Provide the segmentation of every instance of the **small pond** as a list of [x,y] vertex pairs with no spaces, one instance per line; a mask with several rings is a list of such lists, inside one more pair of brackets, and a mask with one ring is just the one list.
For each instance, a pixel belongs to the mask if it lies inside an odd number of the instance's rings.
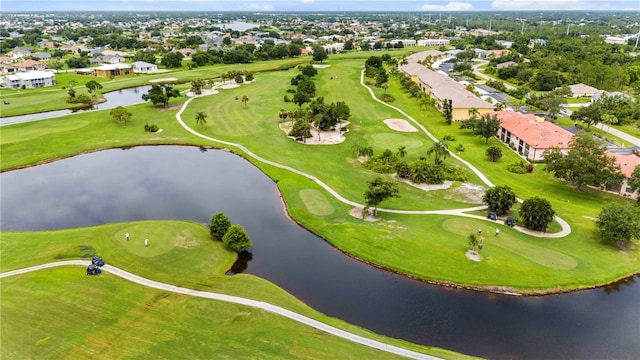
[[148,92],[151,87],[152,86],[147,85],[130,88],[104,93],[103,96],[107,101],[93,106],[92,109],[82,110],[57,110],[38,113],[6,117],[0,117],[0,125],[4,125],[31,121],[57,117],[70,114],[79,111],[88,111],[96,109],[102,110],[114,108],[118,106],[124,106],[136,104],[144,102],[142,95]]
[[148,219],[185,219],[207,224],[215,212],[225,212],[234,223],[242,224],[254,242],[251,261],[233,270],[247,272],[270,280],[319,311],[389,336],[493,359],[640,359],[640,282],[633,278],[610,287],[538,298],[520,298],[434,286],[377,269],[350,258],[287,218],[275,183],[244,159],[224,151],[202,151],[195,147],[160,146],[104,151],[75,157],[36,167],[0,174],[1,227],[3,231],[57,229]]

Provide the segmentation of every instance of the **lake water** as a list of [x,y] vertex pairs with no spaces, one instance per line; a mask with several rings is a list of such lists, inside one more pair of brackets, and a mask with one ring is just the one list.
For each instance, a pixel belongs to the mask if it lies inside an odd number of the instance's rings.
[[[126,106],[141,103],[143,103],[142,95],[148,92],[151,86],[146,85],[109,92],[102,94],[106,101],[96,105],[92,108],[101,110],[114,108],[118,106]],[[74,113],[72,110],[56,110],[52,111],[0,118],[0,125],[4,125],[31,121],[57,117]],[[93,109],[88,109],[86,110],[78,110],[81,111],[89,111]],[[4,105],[8,107],[12,105]]]
[[270,280],[319,311],[389,336],[493,359],[640,359],[640,282],[633,278],[611,287],[537,298],[520,298],[434,286],[377,269],[348,257],[286,217],[275,183],[244,159],[224,151],[202,151],[195,147],[159,146],[105,151],[75,157],[40,166],[0,174],[1,227],[3,231],[58,229],[146,219],[185,219],[207,224],[214,213],[225,212],[233,223],[241,224],[253,240],[252,257],[244,271]]

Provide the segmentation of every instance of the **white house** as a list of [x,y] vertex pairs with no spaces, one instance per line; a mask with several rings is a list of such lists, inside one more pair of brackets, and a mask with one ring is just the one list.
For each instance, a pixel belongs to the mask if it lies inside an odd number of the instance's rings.
[[137,61],[132,64],[134,73],[144,73],[151,72],[159,70],[158,69],[157,65],[149,63],[142,61]]
[[56,85],[55,74],[47,71],[27,71],[5,76],[3,81],[5,87],[15,89],[24,87],[25,88],[32,88],[41,87]]

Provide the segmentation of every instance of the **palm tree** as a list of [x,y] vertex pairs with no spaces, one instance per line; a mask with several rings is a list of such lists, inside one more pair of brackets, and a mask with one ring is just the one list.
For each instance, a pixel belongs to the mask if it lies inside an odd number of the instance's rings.
[[207,123],[206,119],[207,115],[203,112],[198,112],[196,115],[195,119],[197,124],[199,123],[201,125],[201,129]]
[[243,95],[241,99],[241,100],[244,104],[246,108],[247,105],[247,101],[248,103],[249,99],[246,95]]
[[399,154],[400,158],[402,158],[406,155],[406,146],[402,146],[398,147],[398,156]]
[[282,109],[281,109],[278,114],[280,120],[286,120],[288,116],[288,112],[286,110]]
[[202,89],[205,85],[205,82],[202,80],[195,80],[191,81],[191,92],[195,95],[201,95],[202,91]]
[[441,163],[442,161],[440,159],[442,156],[443,160],[449,155],[448,146],[447,144],[441,141],[435,143],[432,147],[427,150],[427,155],[431,156],[432,152],[435,156],[435,163],[436,165]]

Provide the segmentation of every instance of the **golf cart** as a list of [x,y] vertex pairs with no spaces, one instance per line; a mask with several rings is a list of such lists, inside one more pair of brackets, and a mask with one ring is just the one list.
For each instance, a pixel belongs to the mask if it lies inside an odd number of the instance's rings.
[[89,275],[97,275],[101,274],[101,269],[96,265],[92,263],[87,267],[86,274]]
[[96,255],[95,254],[92,258],[92,264],[97,265],[95,266],[101,267],[105,264],[103,260],[102,260],[100,256]]

